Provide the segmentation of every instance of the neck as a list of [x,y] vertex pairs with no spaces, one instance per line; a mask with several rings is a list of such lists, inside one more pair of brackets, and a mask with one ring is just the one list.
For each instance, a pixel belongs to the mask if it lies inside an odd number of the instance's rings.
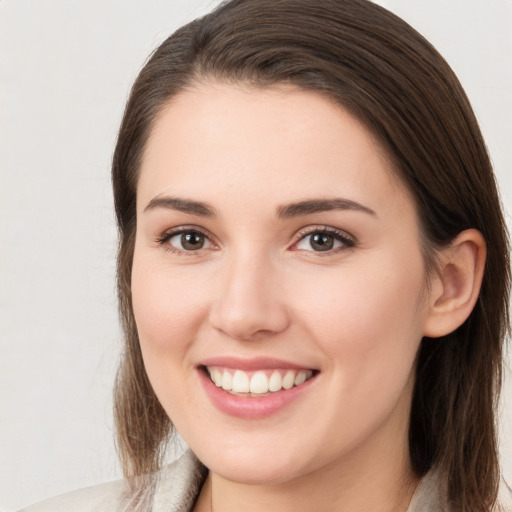
[[392,481],[388,478],[365,476],[366,482],[349,477],[341,481],[327,480],[307,477],[294,483],[303,483],[302,488],[295,485],[259,486],[228,483],[212,474],[205,484],[205,494],[202,508],[196,510],[203,512],[232,512],[242,510],[246,512],[261,512],[271,510],[278,510],[282,512],[308,512],[312,510],[319,512],[331,512],[335,511],[352,512],[405,512],[416,487],[418,480],[411,474]]

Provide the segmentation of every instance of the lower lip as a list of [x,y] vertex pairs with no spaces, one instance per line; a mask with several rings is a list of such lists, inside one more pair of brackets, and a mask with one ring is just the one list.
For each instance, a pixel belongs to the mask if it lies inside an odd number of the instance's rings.
[[223,413],[233,416],[246,419],[258,419],[267,417],[283,409],[296,400],[305,392],[306,392],[316,378],[315,375],[302,384],[287,390],[283,390],[260,397],[249,397],[233,395],[219,387],[217,387],[205,373],[204,369],[198,368],[199,377],[207,395],[215,407]]

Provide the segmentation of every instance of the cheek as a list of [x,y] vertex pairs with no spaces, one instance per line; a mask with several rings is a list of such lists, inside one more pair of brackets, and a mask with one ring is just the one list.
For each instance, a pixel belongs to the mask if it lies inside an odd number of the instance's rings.
[[208,290],[205,284],[193,270],[185,268],[178,272],[174,269],[152,264],[145,265],[143,261],[135,257],[132,274],[132,296],[134,312],[141,345],[144,351],[150,350],[161,353],[166,352],[173,352],[186,347],[191,340],[191,333],[196,332],[204,318],[203,314],[207,304]]
[[300,298],[297,304],[300,309],[295,315],[327,356],[333,369],[337,374],[342,388],[354,388],[358,386],[384,392],[387,385],[394,387],[405,383],[411,371],[422,335],[424,311],[421,296],[424,280],[423,262],[420,255],[412,264],[393,257],[381,257],[379,264],[336,270],[320,281],[302,281],[294,295]]
[[204,299],[208,291],[203,287],[199,287],[196,279],[185,271],[179,273],[154,261],[147,261],[135,255],[132,273],[132,296],[134,312],[144,364],[151,384],[159,400],[176,427],[180,430],[186,417],[182,412],[192,409],[196,419],[201,417],[200,405],[189,381],[192,365],[189,356],[189,350],[195,339],[203,321]]

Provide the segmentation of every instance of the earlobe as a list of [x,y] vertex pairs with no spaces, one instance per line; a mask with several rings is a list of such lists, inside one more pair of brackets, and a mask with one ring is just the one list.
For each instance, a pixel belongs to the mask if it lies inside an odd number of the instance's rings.
[[470,229],[460,233],[447,248],[440,252],[438,262],[438,273],[433,277],[430,292],[428,310],[423,335],[429,337],[439,337],[450,333],[457,329],[469,316],[477,301],[482,281],[486,257],[486,246],[484,238],[478,230]]

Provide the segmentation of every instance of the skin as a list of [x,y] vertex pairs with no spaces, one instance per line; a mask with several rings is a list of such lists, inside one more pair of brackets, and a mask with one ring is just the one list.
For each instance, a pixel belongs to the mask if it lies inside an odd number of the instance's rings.
[[[202,83],[172,99],[156,122],[144,154],[137,192],[137,228],[132,280],[133,304],[145,365],[155,392],[178,431],[210,471],[195,510],[366,511],[405,510],[418,482],[410,467],[407,435],[416,353],[423,335],[440,335],[461,320],[457,318],[440,326],[440,320],[461,311],[456,301],[465,290],[464,305],[469,312],[479,280],[467,287],[465,277],[474,275],[475,261],[485,259],[485,251],[475,249],[475,233],[460,242],[467,274],[451,263],[451,292],[443,297],[443,279],[434,279],[428,288],[414,201],[398,179],[383,151],[365,128],[346,111],[317,94],[283,86],[261,89],[218,83]],[[266,418],[249,419],[232,417],[214,408],[199,381],[197,367],[204,359],[218,356],[271,357],[320,371],[307,390],[295,401]],[[277,219],[276,208],[307,200],[342,198],[358,203],[364,209],[337,209]],[[179,211],[157,201],[168,196],[206,203],[216,212],[215,217]],[[351,242],[339,241],[331,251],[314,251],[310,233],[326,227],[337,230]],[[183,227],[206,233],[203,247],[195,251],[183,249],[180,236],[164,239],[169,230]]]

